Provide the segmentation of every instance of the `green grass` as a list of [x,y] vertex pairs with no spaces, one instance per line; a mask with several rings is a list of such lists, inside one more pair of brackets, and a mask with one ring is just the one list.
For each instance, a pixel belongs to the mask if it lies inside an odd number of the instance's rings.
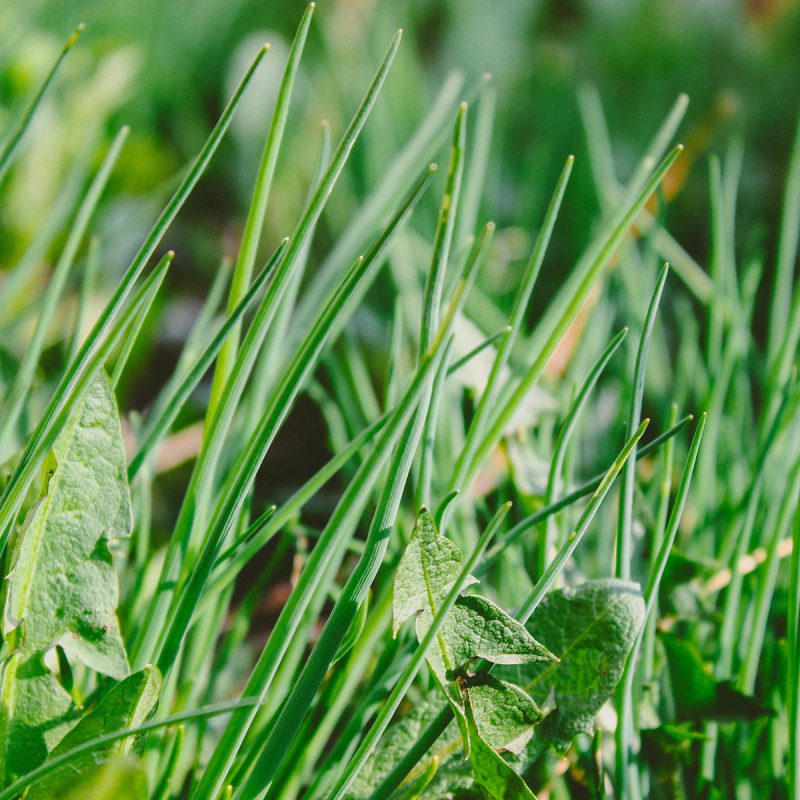
[[[499,97],[491,78],[447,77],[429,108],[416,110],[414,64],[403,61],[400,30],[391,37],[359,104],[335,93],[338,117],[318,128],[296,109],[308,99],[310,74],[331,87],[326,70],[304,68],[326,11],[310,5],[299,21],[247,190],[249,201],[207,293],[199,301],[168,380],[149,380],[140,364],[159,361],[158,330],[172,314],[171,281],[183,249],[164,251],[218,165],[237,151],[226,136],[245,99],[253,104],[268,46],[258,51],[159,214],[164,187],[152,187],[153,225],[125,269],[104,215],[120,191],[135,130],[88,142],[51,215],[25,249],[9,243],[1,288],[0,543],[4,569],[0,693],[0,797],[313,799],[603,797],[631,798],[792,796],[800,790],[798,688],[800,594],[797,342],[800,337],[800,286],[795,277],[800,226],[800,133],[788,162],[774,257],[740,226],[739,196],[749,163],[739,140],[708,159],[707,257],[692,255],[670,223],[672,184],[686,156],[674,142],[689,105],[680,94],[623,178],[598,92],[576,87],[588,158],[558,151],[552,181],[525,172],[542,196],[535,218],[511,220],[491,181]],[[0,208],[39,118],[55,106],[77,30],[30,99],[20,99],[0,149]],[[586,248],[553,285],[550,263],[562,264],[565,230],[585,230]],[[593,182],[595,206],[570,202],[577,183]],[[46,285],[36,282],[36,268],[46,255],[53,260]],[[302,466],[282,476],[288,455]]]

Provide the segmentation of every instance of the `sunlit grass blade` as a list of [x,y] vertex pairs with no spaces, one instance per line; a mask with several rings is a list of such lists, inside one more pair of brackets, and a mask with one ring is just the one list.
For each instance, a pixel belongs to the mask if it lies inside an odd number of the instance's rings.
[[[637,429],[640,420],[644,391],[646,366],[650,340],[659,304],[669,270],[668,265],[664,265],[660,273],[647,310],[636,356],[628,417],[628,430]],[[634,456],[625,466],[622,479],[615,559],[615,576],[624,580],[630,580],[632,556],[633,503],[636,460]]]
[[482,79],[477,103],[472,141],[465,167],[464,187],[462,193],[461,211],[458,216],[455,240],[457,246],[463,244],[477,227],[481,200],[484,190],[491,153],[492,135],[496,107],[497,93],[489,74],[485,74]]
[[[286,124],[295,80],[315,6],[312,2],[307,8],[300,23],[291,48],[280,87],[270,126],[256,175],[255,182],[232,279],[228,303],[228,313],[231,314],[244,295],[250,283],[256,259],[271,187]],[[216,410],[226,381],[232,368],[239,342],[240,326],[236,324],[222,347],[216,363],[207,414],[210,419]]]
[[305,291],[297,309],[296,320],[297,329],[302,330],[309,324],[317,308],[338,279],[339,274],[359,251],[379,227],[381,219],[389,212],[398,193],[412,185],[411,177],[416,173],[419,164],[431,161],[439,147],[444,143],[449,132],[452,118],[463,84],[463,76],[459,73],[453,73],[446,80],[429,113],[383,175],[381,182],[370,194],[337,241]]
[[[450,154],[449,164],[434,241],[430,268],[426,277],[418,353],[420,359],[430,347],[439,325],[440,308],[451,246],[459,204],[464,163],[467,105],[462,102],[456,120]],[[430,501],[432,457],[435,417],[428,401],[427,416],[420,458],[420,468],[414,504],[419,505]]]
[[580,309],[608,260],[626,236],[638,213],[658,186],[683,148],[679,144],[662,162],[633,200],[623,205],[597,238],[599,244],[591,247],[565,285],[563,300],[556,299],[551,308],[556,309],[551,320],[547,314],[529,343],[538,355],[515,388],[499,398],[498,407],[488,429],[482,437],[471,463],[462,470],[461,483],[457,486],[454,481],[453,488],[460,488],[469,483],[479,467],[502,436],[514,412],[540,376],[555,349]]
[[[603,479],[602,473],[585,482],[571,492],[519,522],[507,532],[499,536],[497,544],[489,551],[477,569],[477,575],[485,573],[497,560],[502,552],[513,544],[528,531],[545,521],[548,517],[569,506],[581,498],[591,494],[598,488]],[[638,461],[659,449],[664,443],[669,441],[688,425],[693,419],[693,415],[687,415],[675,425],[657,437],[645,446],[636,449],[636,457]]]
[[67,40],[43,82],[29,102],[17,121],[8,133],[0,146],[0,180],[1,182],[12,161],[20,142],[44,96],[61,66],[67,54],[77,41],[85,26],[81,22]]
[[767,350],[767,362],[770,367],[775,364],[786,346],[785,331],[790,319],[796,259],[800,237],[800,117],[798,121],[787,171],[781,215],[781,222],[770,311]]

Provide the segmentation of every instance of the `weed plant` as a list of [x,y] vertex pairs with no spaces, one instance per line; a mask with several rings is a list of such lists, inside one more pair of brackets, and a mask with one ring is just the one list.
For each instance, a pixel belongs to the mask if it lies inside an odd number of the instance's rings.
[[[735,797],[798,797],[798,650],[800,646],[800,437],[796,372],[800,292],[795,276],[800,228],[800,133],[787,168],[776,264],[737,248],[736,203],[744,151],[738,143],[708,161],[710,263],[699,265],[667,229],[665,182],[677,180],[682,148],[673,144],[688,102],[677,97],[631,175],[618,179],[599,96],[586,88],[579,93],[590,163],[576,166],[568,153],[542,219],[519,221],[533,232],[526,261],[509,259],[502,230],[480,215],[495,199],[482,196],[496,104],[490,79],[471,87],[452,80],[367,193],[324,247],[313,246],[320,220],[371,117],[402,40],[398,30],[343,130],[324,125],[303,211],[282,240],[267,241],[264,219],[282,200],[272,195],[303,51],[315,9],[307,8],[289,53],[234,258],[221,266],[169,380],[149,396],[144,414],[119,414],[117,391],[147,331],[175,254],[161,249],[168,231],[212,161],[269,48],[261,48],[130,263],[98,309],[104,266],[117,258],[92,234],[93,218],[129,136],[126,128],[80,163],[52,219],[3,274],[0,542],[4,563],[0,704],[0,798],[346,798]],[[576,223],[591,230],[590,244],[539,314],[530,310],[573,169],[592,175],[601,213]],[[324,419],[332,457],[283,496],[265,499],[256,478],[271,471],[288,418],[304,396]],[[30,125],[81,31],[77,30],[0,145],[0,180],[11,174]],[[59,253],[46,285],[30,297],[40,261],[51,250]],[[180,491],[165,488],[177,463],[185,464]],[[770,320],[763,340],[752,332],[755,312]]]

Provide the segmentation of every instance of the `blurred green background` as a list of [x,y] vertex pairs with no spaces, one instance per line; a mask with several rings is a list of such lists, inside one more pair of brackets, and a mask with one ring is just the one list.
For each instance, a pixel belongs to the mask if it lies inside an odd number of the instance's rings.
[[[306,51],[268,213],[264,251],[292,229],[317,163],[321,120],[329,119],[334,140],[340,135],[396,27],[404,27],[404,40],[386,87],[324,216],[313,247],[311,273],[394,156],[437,102],[436,97],[454,69],[464,77],[456,99],[474,97],[484,73],[490,73],[498,96],[491,156],[482,201],[482,217],[497,221],[500,258],[490,275],[491,295],[500,306],[508,295],[567,154],[578,159],[535,303],[542,304],[583,249],[600,214],[578,102],[580,89],[594,87],[602,101],[619,178],[625,180],[680,91],[690,95],[689,111],[680,133],[687,152],[667,188],[666,224],[679,241],[704,266],[709,252],[708,152],[724,153],[733,141],[745,143],[737,234],[741,254],[763,253],[771,264],[786,163],[800,100],[800,8],[787,0],[408,0],[320,0]],[[226,253],[235,252],[270,112],[291,38],[305,3],[262,0],[5,0],[0,6],[0,130],[6,130],[78,21],[88,25],[37,116],[14,168],[0,186],[0,267],[7,270],[54,215],[71,189],[103,154],[103,146],[123,123],[133,130],[92,229],[98,238],[103,287],[111,287],[171,190],[182,168],[197,150],[260,42],[269,41],[273,47],[221,151],[163,245],[178,252],[159,314],[150,321],[122,392],[125,407],[144,407],[171,368],[199,303]],[[435,219],[436,191],[412,223],[428,235]],[[58,253],[59,236],[45,250],[36,280],[46,281],[48,257]],[[19,301],[33,306],[37,283]],[[377,328],[375,348],[384,348],[383,329]]]

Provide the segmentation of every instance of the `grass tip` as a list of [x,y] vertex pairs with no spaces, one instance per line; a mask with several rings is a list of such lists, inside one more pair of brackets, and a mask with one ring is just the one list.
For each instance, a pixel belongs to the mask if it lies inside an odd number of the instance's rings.
[[434,162],[433,161],[430,165],[429,163],[428,171],[431,173],[435,173],[438,169],[438,164]]
[[574,154],[569,154],[567,158],[567,164],[571,166],[573,163],[574,165],[575,158]]
[[676,147],[675,149],[677,153],[682,153],[684,149],[684,145],[681,143],[679,143]]
[[508,325],[503,329],[504,333],[509,333],[513,330],[513,326],[509,325]]
[[169,261],[170,260],[174,259],[175,255],[175,251],[174,250],[170,250],[166,252],[166,257]]
[[270,50],[271,46],[269,42],[264,42],[261,46],[258,56],[259,58],[262,57]]
[[323,118],[320,124],[323,129],[331,128],[330,127],[330,122],[327,118]]
[[314,2],[310,2],[312,3],[309,3],[308,9],[312,10],[315,9],[316,5],[316,3]]
[[420,506],[419,513],[424,513],[428,512],[428,508],[426,504],[423,504]]
[[468,104],[467,101],[462,101],[460,104],[459,109],[459,113],[463,115],[464,114],[465,114],[468,108]]
[[486,71],[481,75],[481,79],[485,85],[491,82],[493,77],[491,72],[487,71]]
[[513,502],[509,500],[504,503],[502,507],[507,510],[508,510],[513,506]]
[[64,47],[65,51],[66,50],[70,49],[75,43],[86,27],[86,24],[82,22],[77,25],[68,39]]

